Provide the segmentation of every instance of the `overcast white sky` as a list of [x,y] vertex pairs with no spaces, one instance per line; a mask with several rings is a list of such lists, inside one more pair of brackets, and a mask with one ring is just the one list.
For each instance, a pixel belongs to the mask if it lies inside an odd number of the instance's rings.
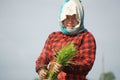
[[[36,59],[40,53],[46,39],[51,32],[58,30],[60,30],[59,26],[59,22],[58,18],[59,14],[59,9],[64,0],[0,0],[0,80],[32,80],[35,78],[33,77],[38,77],[35,71],[35,61]],[[110,71],[111,71],[115,74],[116,78],[116,80],[120,80],[120,57],[120,41],[120,30],[120,4],[120,0],[82,0],[85,12],[85,27],[91,32],[92,32],[95,37],[97,45],[96,60],[94,66],[90,72],[87,77],[91,79],[92,80],[99,80],[99,78],[102,68],[101,70],[102,53],[104,54],[105,62],[105,72]]]

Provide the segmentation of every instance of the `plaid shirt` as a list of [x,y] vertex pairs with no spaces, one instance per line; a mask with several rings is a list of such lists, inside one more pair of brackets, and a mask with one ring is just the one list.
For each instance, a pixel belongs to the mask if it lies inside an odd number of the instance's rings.
[[72,58],[71,61],[72,61],[76,64],[71,64],[71,66],[65,66],[63,70],[63,71],[58,74],[58,80],[86,80],[86,76],[92,67],[95,59],[96,47],[95,39],[94,38],[92,34],[86,30],[81,33],[77,35],[71,36],[64,34],[61,32],[55,32],[51,33],[46,41],[43,49],[40,56],[37,58],[36,63],[36,72],[38,72],[42,67],[46,68],[46,64],[47,66],[51,60],[52,61],[54,58],[55,52],[53,51],[57,51],[56,52],[60,50],[61,49],[63,45],[68,44],[66,43],[71,42],[75,44],[79,48],[76,48],[80,51],[76,54],[76,57]]

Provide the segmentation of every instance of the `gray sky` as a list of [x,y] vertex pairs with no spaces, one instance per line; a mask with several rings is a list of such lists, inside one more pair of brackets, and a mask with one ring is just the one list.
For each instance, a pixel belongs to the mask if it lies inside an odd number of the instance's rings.
[[[32,80],[35,78],[33,77],[38,77],[35,71],[35,61],[42,49],[45,41],[49,34],[54,31],[59,30],[60,30],[59,26],[59,22],[58,18],[59,14],[59,9],[64,0],[0,0],[0,80]],[[85,27],[91,32],[92,32],[95,37],[97,45],[96,60],[94,65],[87,77],[91,79],[92,80],[99,80],[99,76],[101,72],[101,69],[102,53],[104,54],[105,62],[105,72],[110,71],[111,71],[115,74],[116,78],[116,80],[120,79],[119,73],[120,75],[120,62],[117,62],[120,60],[119,56],[120,56],[119,52],[120,48],[120,38],[119,33],[120,35],[120,15],[119,17],[120,11],[119,6],[120,0],[82,0],[85,12]]]

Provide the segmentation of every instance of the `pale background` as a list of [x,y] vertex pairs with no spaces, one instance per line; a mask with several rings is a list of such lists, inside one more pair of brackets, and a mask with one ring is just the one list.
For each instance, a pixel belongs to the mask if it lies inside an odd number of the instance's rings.
[[[54,31],[60,30],[59,24],[59,20],[58,15],[59,17],[59,11],[60,7],[64,0],[0,0],[0,80],[32,80],[36,77],[38,77],[38,76],[35,71],[35,61],[42,49],[45,41],[50,33]],[[120,0],[82,0],[83,5],[85,10],[85,27],[91,32],[92,32],[95,37],[97,45],[96,60],[94,65],[87,77],[92,80],[99,80],[99,77],[102,71],[101,72],[102,64],[102,54],[104,54],[105,62],[105,72],[111,71],[115,74],[116,78],[116,80],[120,80],[120,51],[120,8]]]

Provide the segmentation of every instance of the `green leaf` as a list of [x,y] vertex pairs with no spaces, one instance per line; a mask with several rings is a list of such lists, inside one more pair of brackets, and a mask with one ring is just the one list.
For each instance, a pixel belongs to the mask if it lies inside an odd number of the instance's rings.
[[[70,58],[74,57],[76,52],[77,52],[77,51],[74,44],[71,43],[67,44],[67,45],[62,47],[62,49],[58,52],[57,53],[55,56],[56,56],[57,60],[56,62],[64,66],[66,65]],[[56,80],[57,79],[57,75],[54,71],[53,69],[51,70],[50,70],[48,78],[50,80]]]

